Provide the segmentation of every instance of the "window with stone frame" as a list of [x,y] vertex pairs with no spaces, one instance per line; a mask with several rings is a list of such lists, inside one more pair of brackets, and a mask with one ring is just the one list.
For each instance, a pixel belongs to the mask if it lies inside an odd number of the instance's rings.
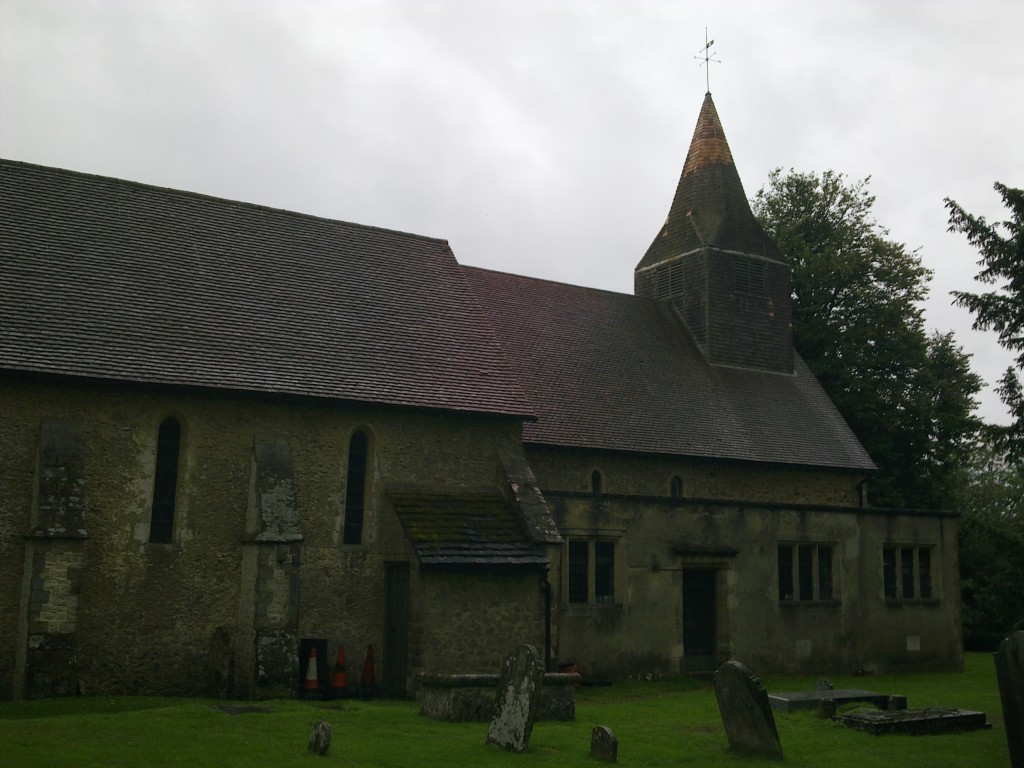
[[176,506],[176,493],[178,477],[181,435],[181,425],[175,417],[168,417],[161,422],[158,433],[149,537],[150,543],[166,544],[171,543],[173,531]]
[[369,450],[369,443],[366,433],[360,430],[355,432],[350,439],[348,457],[343,538],[343,545],[358,545],[362,543]]
[[611,604],[615,602],[615,575],[616,541],[611,539],[572,537],[567,540],[565,549],[566,561],[566,601],[571,604]]
[[930,547],[890,544],[883,546],[882,554],[883,576],[883,590],[885,598],[888,602],[902,602],[934,599],[932,568],[932,552]]
[[603,475],[601,471],[596,469],[591,472],[591,492],[595,495],[599,495],[603,493],[604,481]]
[[834,571],[834,561],[835,545],[830,543],[787,542],[779,544],[777,550],[778,564],[778,595],[780,602],[833,602],[838,599]]
[[670,496],[673,499],[681,499],[683,496],[683,481],[681,477],[675,474],[670,480],[669,486]]

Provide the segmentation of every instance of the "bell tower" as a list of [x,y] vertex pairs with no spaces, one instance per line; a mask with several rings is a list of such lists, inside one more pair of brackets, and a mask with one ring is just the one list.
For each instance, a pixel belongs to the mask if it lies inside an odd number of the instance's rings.
[[791,317],[790,266],[754,217],[746,197],[710,93],[706,94],[667,220],[634,271],[634,294],[671,302],[707,360],[712,365],[746,368],[789,374],[793,372]]

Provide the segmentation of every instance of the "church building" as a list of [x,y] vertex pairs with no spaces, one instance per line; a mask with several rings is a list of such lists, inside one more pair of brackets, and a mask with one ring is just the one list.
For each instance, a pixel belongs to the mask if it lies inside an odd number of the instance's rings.
[[962,665],[956,516],[953,512],[881,509],[869,505],[871,460],[792,346],[790,266],[752,214],[710,93],[706,96],[667,218],[646,251],[621,255],[623,269],[635,263],[633,296],[459,265],[447,241],[20,162],[0,160],[0,698],[90,693],[282,697],[299,692],[311,647],[327,670],[339,645],[347,649],[351,681],[372,647],[375,682],[389,695],[413,695],[420,673],[496,672],[504,655],[525,641],[539,648],[551,672],[572,663],[591,681],[706,671],[733,657],[760,673],[955,669]]

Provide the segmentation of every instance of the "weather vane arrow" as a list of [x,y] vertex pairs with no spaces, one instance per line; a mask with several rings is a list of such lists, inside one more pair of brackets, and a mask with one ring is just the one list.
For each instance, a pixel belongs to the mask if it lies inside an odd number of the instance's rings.
[[721,63],[721,61],[713,57],[711,52],[711,48],[714,44],[715,40],[708,40],[708,31],[706,26],[705,31],[705,46],[694,58],[702,61],[701,65],[706,67],[706,91],[710,93],[710,62]]

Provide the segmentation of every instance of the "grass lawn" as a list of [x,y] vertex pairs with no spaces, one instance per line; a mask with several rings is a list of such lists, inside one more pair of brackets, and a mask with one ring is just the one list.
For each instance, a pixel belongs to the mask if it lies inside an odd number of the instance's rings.
[[[485,745],[486,723],[440,723],[419,715],[416,702],[379,701],[307,702],[288,700],[253,703],[186,699],[97,696],[0,704],[0,768],[123,766],[265,766],[279,768],[290,766],[517,766],[521,768],[600,766],[589,755],[590,731],[595,724],[612,727],[619,739],[619,766],[763,766],[773,763],[730,754],[711,686],[682,678],[668,681],[626,682],[607,687],[583,687],[578,694],[576,723],[537,723],[527,753],[513,755]],[[993,729],[944,736],[873,736],[818,719],[810,712],[775,714],[787,765],[829,768],[983,766],[1009,766],[1009,762],[991,654],[967,654],[965,673],[832,678],[836,688],[861,688],[907,696],[910,707],[942,706],[985,711]],[[329,756],[321,759],[305,751],[310,729],[319,718],[331,723],[333,738]],[[768,677],[763,680],[770,691],[814,689],[814,677]],[[217,708],[225,705],[258,706],[271,711],[231,714]]]

